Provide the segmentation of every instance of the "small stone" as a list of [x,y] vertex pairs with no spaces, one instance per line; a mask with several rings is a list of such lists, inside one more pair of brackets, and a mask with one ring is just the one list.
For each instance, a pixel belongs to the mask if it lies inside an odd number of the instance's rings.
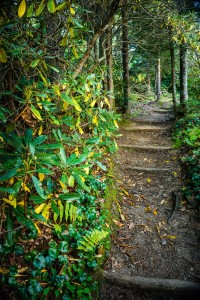
[[168,244],[167,243],[167,240],[166,239],[162,239],[162,240],[161,244],[164,245]]

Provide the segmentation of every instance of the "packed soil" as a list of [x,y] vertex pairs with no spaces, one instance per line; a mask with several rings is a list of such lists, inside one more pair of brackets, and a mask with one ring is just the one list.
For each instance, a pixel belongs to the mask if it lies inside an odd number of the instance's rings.
[[[183,184],[179,162],[179,156],[177,152],[172,146],[172,128],[174,121],[173,111],[169,109],[168,104],[164,104],[162,109],[152,102],[144,105],[140,115],[120,127],[120,136],[118,140],[119,150],[114,159],[115,175],[120,193],[117,206],[119,210],[119,220],[114,220],[116,232],[113,237],[110,255],[104,266],[104,270],[114,275],[141,276],[148,278],[177,279],[195,282],[200,282],[200,221],[198,211],[191,207],[183,197],[181,191]],[[177,296],[170,292],[166,293],[158,292],[158,293],[124,287],[111,283],[105,279],[102,286],[99,299],[106,300],[134,299],[138,300],[147,299],[151,300],[160,299],[184,299],[183,295]],[[200,299],[200,297],[190,298],[191,299]]]

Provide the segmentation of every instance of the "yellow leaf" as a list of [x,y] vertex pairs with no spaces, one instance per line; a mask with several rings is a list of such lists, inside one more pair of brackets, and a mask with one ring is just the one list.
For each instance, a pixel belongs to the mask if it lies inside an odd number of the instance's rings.
[[85,86],[86,92],[90,92],[90,90],[88,84],[85,84]]
[[73,99],[72,97],[72,101],[71,101],[73,106],[75,107],[78,112],[81,112],[82,110],[80,106],[74,97]]
[[125,221],[125,216],[122,214],[120,214],[121,220],[124,221]]
[[42,118],[39,111],[32,105],[31,106],[31,110],[34,115],[38,120],[42,121]]
[[7,55],[3,47],[0,47],[0,62],[5,63],[7,62]]
[[114,124],[118,129],[119,127],[116,120],[114,120]]
[[40,70],[38,70],[38,72],[40,75],[40,76],[44,82],[45,83],[47,84],[47,80],[44,76]]
[[25,183],[22,182],[22,187],[24,190],[25,191],[29,192],[30,194],[30,190]]
[[35,223],[34,224],[37,230],[39,235],[41,235],[41,231],[37,224],[39,222]]
[[80,123],[80,116],[79,116],[76,123],[76,127],[79,127]]
[[110,103],[107,97],[104,97],[104,99],[109,108],[110,108]]
[[93,157],[94,153],[93,151],[91,152],[90,152],[88,156],[89,158]]
[[84,102],[87,102],[90,98],[92,94],[90,93],[89,93],[84,100]]
[[9,273],[9,269],[5,268],[1,268],[0,266],[0,273],[3,274]]
[[77,157],[78,157],[79,153],[79,150],[77,146],[74,151]]
[[73,15],[75,15],[75,11],[71,6],[70,8],[70,13]]
[[45,176],[43,173],[38,173],[38,177],[40,182],[42,182],[44,180]]
[[89,167],[87,167],[85,168],[84,169],[85,172],[88,176],[89,172]]
[[85,178],[83,176],[79,175],[79,176],[83,183],[84,181],[85,183]]
[[13,195],[9,195],[9,199],[7,198],[3,198],[3,200],[7,203],[8,203],[15,208],[16,208],[17,204],[16,198],[13,199]]
[[122,188],[122,191],[125,193],[123,194],[129,195],[129,194],[126,190]]
[[93,124],[98,125],[98,119],[96,115],[95,115],[92,120],[92,122]]
[[9,180],[8,184],[9,182],[9,185],[13,185],[14,181],[14,177],[13,177]]
[[66,186],[60,179],[59,182],[62,188],[65,189],[66,189]]
[[177,173],[175,172],[173,172],[174,177],[177,177]]
[[50,203],[46,204],[46,205],[43,210],[42,213],[43,217],[47,220],[49,219],[49,215]]
[[69,104],[66,102],[64,102],[63,105],[63,109],[66,110],[67,110]]
[[93,102],[89,105],[92,107],[94,107],[94,106],[96,102],[96,100],[92,101]]
[[41,203],[43,204],[38,205],[35,210],[35,212],[39,214],[39,212],[40,214],[46,205],[46,203]]
[[24,267],[17,270],[18,273],[22,273],[26,272],[29,268],[30,267]]
[[177,238],[177,236],[171,235],[163,235],[162,238],[166,238],[173,239]]
[[84,132],[80,126],[78,128],[79,132],[81,135],[85,133]]
[[114,224],[120,227],[124,226],[124,224],[114,219],[113,218],[113,222],[116,223]]
[[61,41],[59,45],[64,47],[65,45],[66,47],[67,41],[67,35],[65,35]]
[[149,179],[148,177],[147,182],[150,183],[151,181],[150,177]]
[[43,130],[43,125],[41,125],[38,131],[38,136],[40,136],[42,134]]
[[47,270],[46,269],[42,269],[41,272],[42,273],[47,272]]
[[24,201],[21,201],[17,203],[17,205],[24,206]]
[[149,206],[148,205],[145,209],[145,212],[150,212],[151,211],[151,207]]
[[68,30],[72,38],[73,36],[74,38],[74,33],[73,28],[69,28]]
[[77,60],[79,57],[76,50],[75,46],[72,46],[72,50],[74,55]]
[[18,15],[20,18],[23,17],[24,13],[25,15],[26,7],[26,1],[24,0],[22,0],[19,6],[18,11]]
[[71,174],[70,177],[68,179],[68,185],[69,187],[73,187],[74,185],[74,178]]
[[156,209],[154,209],[153,212],[154,215],[158,215],[158,213]]

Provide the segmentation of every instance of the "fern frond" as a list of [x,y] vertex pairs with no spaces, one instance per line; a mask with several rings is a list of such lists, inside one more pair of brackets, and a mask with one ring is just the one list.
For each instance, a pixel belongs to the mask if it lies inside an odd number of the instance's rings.
[[101,231],[100,231],[96,229],[93,230],[85,236],[83,236],[83,239],[85,240],[81,240],[80,243],[81,245],[78,246],[78,249],[86,252],[93,251],[94,249],[101,241],[103,239],[108,235],[108,231],[101,230]]

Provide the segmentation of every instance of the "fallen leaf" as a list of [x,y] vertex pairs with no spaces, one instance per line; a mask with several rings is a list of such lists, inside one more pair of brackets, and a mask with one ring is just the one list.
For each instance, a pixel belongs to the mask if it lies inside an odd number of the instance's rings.
[[136,225],[132,222],[130,222],[128,226],[129,229],[133,229],[135,226]]
[[166,240],[166,238],[170,239],[174,239],[178,237],[177,236],[171,235],[164,235],[162,236],[161,237],[161,238],[165,238]]
[[122,188],[122,190],[125,195],[129,195],[129,194],[126,190]]
[[148,177],[147,182],[150,183],[151,181],[150,177],[149,179]]
[[122,214],[120,214],[121,220],[124,221],[125,221],[125,216]]
[[145,208],[145,212],[151,212],[151,208],[152,207],[148,206]]
[[113,222],[116,223],[114,224],[120,227],[124,226],[124,224],[114,219],[113,218]]
[[152,233],[152,229],[147,226],[145,226],[144,229],[145,234],[147,232],[148,232]]
[[26,272],[29,268],[30,267],[24,267],[17,270],[18,273],[22,273]]
[[156,209],[154,209],[153,212],[154,215],[158,215],[158,213]]

